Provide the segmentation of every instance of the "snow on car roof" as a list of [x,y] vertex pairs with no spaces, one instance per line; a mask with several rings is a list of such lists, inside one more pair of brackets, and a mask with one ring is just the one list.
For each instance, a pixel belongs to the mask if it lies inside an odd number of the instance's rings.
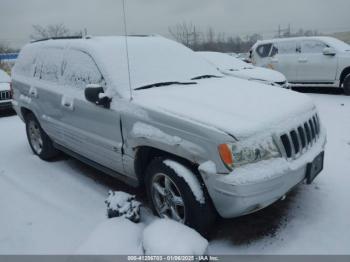
[[11,82],[10,76],[4,71],[2,70],[0,70],[0,83],[7,83]]
[[93,57],[107,81],[109,83],[115,87],[122,96],[127,97],[130,91],[129,86],[128,66],[130,65],[130,70],[131,85],[132,89],[163,82],[187,82],[196,77],[204,75],[212,75],[221,76],[220,72],[208,62],[204,59],[197,55],[190,49],[174,41],[158,36],[128,36],[129,65],[128,65],[126,44],[126,40],[124,36],[107,36],[103,37],[93,37],[88,39],[60,40],[51,40],[29,44],[40,46],[69,47],[87,52]]
[[227,54],[222,53],[218,52],[196,52],[200,55],[206,59],[218,68],[222,70],[229,70],[233,69],[234,70],[238,70],[243,69],[249,67],[249,68],[253,67],[249,64],[239,59],[233,57]]

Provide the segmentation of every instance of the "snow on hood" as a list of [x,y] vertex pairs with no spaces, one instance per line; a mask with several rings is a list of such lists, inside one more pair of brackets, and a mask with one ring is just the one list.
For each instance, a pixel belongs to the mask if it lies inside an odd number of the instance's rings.
[[285,76],[279,72],[269,69],[262,68],[260,67],[256,67],[241,60],[226,54],[217,52],[196,52],[201,56],[207,60],[222,72],[227,75],[229,75],[245,79],[258,80],[266,81],[274,83],[279,82],[285,82],[286,80]]
[[222,130],[233,135],[239,139],[247,137],[264,132],[271,132],[280,125],[294,119],[300,115],[312,111],[315,107],[310,98],[305,95],[277,87],[269,86],[236,78],[226,77],[218,79],[207,79],[199,81],[197,85],[156,87],[151,89],[136,91],[134,93],[134,102],[146,108],[165,112]]
[[274,70],[269,69],[260,67],[254,67],[252,68],[239,70],[237,71],[223,71],[225,74],[245,79],[254,80],[259,80],[266,81],[272,83],[278,83],[285,82],[287,81],[284,75],[281,73]]

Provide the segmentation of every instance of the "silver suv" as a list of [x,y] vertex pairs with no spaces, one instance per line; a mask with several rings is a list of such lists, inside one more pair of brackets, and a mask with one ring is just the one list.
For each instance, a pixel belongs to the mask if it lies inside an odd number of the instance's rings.
[[232,218],[257,211],[275,202],[304,180],[310,183],[322,170],[326,136],[315,106],[307,96],[288,90],[231,77],[225,77],[211,65],[191,50],[179,44],[161,37],[147,36],[129,36],[127,54],[124,37],[94,37],[87,39],[46,40],[26,45],[21,52],[13,71],[14,108],[25,123],[29,143],[34,153],[44,160],[52,159],[59,151],[63,151],[133,186],[145,186],[154,212],[159,216],[171,218],[205,232],[217,214],[225,218]]

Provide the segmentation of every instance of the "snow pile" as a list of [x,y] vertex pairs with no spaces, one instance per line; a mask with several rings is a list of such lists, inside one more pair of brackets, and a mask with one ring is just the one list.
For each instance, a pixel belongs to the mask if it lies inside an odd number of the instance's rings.
[[132,221],[133,222],[138,223],[140,220],[140,209],[141,203],[135,200],[135,196],[133,196],[124,192],[116,192],[110,191],[107,199],[105,202],[107,205],[107,212],[108,218],[119,217],[123,217]]
[[141,241],[143,226],[142,224],[137,224],[133,223],[126,219],[122,218],[114,218],[106,221],[100,224],[90,235],[84,243],[80,246],[76,252],[76,254],[94,255],[128,255],[132,254],[137,255],[142,255],[143,253]]
[[191,189],[197,201],[201,203],[201,204],[205,204],[205,200],[202,188],[198,180],[195,176],[189,169],[182,165],[177,162],[170,160],[166,160],[162,162],[167,166],[175,171],[178,175],[179,176],[183,178]]
[[169,219],[158,219],[150,225],[144,230],[143,235],[142,241],[144,250],[146,255],[202,255],[206,252],[208,245],[208,241],[205,239],[198,233],[194,230],[184,225]]

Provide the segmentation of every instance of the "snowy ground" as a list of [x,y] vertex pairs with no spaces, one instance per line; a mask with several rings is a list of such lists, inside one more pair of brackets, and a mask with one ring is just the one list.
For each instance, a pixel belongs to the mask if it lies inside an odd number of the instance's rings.
[[[144,192],[137,192],[131,188],[69,157],[63,157],[50,163],[42,161],[33,155],[26,140],[24,125],[16,115],[1,115],[0,121],[0,254],[75,254],[84,249],[97,232],[118,231],[118,226],[111,226],[109,231],[105,228],[111,223],[107,221],[104,201],[108,195],[108,189],[120,190],[137,195],[139,200],[145,201]],[[311,186],[302,185],[292,192],[287,199],[253,215],[231,220],[220,220],[214,228],[209,247],[209,254],[350,254],[350,110],[350,98],[342,95],[318,94],[309,94],[315,101],[318,106],[322,120],[328,131],[328,141],[324,171]],[[131,226],[129,230],[138,234],[155,219],[147,208],[142,209],[142,225],[135,227]],[[139,250],[128,246],[123,249],[119,246],[115,248],[116,253],[128,253]],[[129,236],[127,240],[133,242],[133,237]],[[125,238],[125,231],[120,237]],[[111,235],[118,238],[118,233]]]

